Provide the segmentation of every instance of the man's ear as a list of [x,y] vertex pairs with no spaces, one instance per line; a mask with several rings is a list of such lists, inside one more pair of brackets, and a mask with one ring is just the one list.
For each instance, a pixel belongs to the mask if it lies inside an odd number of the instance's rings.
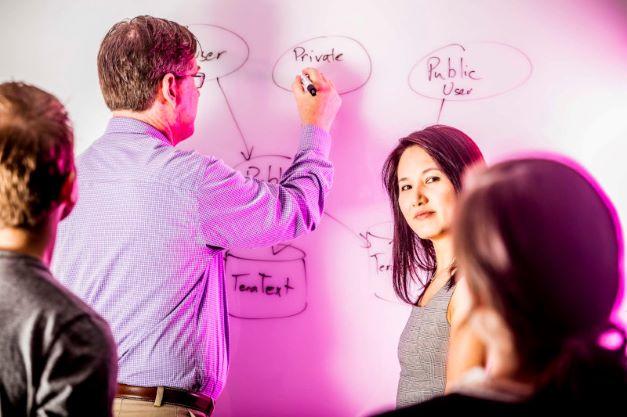
[[177,94],[176,89],[176,78],[173,74],[169,73],[162,78],[160,86],[160,90],[164,101],[168,103],[173,107],[177,106],[176,105]]
[[66,179],[61,189],[60,201],[63,206],[63,211],[61,215],[61,220],[65,219],[71,212],[75,205],[77,201],[78,197],[78,184],[76,178],[76,169],[74,167]]

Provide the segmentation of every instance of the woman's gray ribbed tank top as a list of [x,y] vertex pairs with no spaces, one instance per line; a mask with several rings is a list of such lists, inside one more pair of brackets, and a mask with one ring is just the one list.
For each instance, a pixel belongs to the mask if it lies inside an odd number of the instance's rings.
[[446,316],[449,303],[455,287],[449,288],[448,282],[433,296],[426,306],[414,306],[407,323],[401,335],[398,348],[398,354],[401,370],[397,394],[397,407],[412,405],[444,393],[446,378],[446,364],[450,327]]

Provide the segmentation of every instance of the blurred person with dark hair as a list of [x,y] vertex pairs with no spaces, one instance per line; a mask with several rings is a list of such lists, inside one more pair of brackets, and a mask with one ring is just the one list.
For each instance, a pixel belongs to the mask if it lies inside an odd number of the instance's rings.
[[70,213],[76,201],[76,189],[73,144],[73,132],[66,110],[54,96],[36,87],[18,82],[0,83],[0,416],[110,416],[116,385],[117,358],[114,341],[106,322],[84,303],[57,282],[48,268],[56,237],[58,223]]
[[115,406],[120,415],[174,416],[179,414],[209,415],[226,382],[229,360],[228,316],[224,275],[224,251],[240,247],[261,247],[287,241],[314,229],[319,223],[334,171],[328,158],[331,142],[329,131],[342,100],[331,82],[315,69],[303,69],[319,92],[315,97],[303,89],[299,76],[291,86],[303,126],[300,144],[290,167],[285,171],[278,184],[247,178],[215,157],[173,147],[193,135],[199,97],[205,79],[197,62],[197,39],[186,27],[168,20],[147,16],[117,22],[104,37],[98,55],[98,73],[103,97],[113,114],[105,133],[78,158],[78,178],[82,197],[71,216],[62,223],[52,268],[64,283],[110,322],[119,352],[119,386]]
[[[467,318],[473,331],[486,345],[487,367],[470,370],[454,388],[454,393],[415,406],[393,412],[388,415],[424,415],[457,411],[481,415],[537,415],[551,410],[570,415],[617,412],[624,408],[627,396],[627,377],[624,330],[612,322],[612,310],[617,300],[623,275],[622,234],[616,213],[608,198],[585,170],[572,162],[555,155],[511,160],[474,173],[469,178],[458,209],[454,235],[458,264],[473,301]],[[620,342],[611,347],[600,343],[601,337],[608,335],[619,336]]]

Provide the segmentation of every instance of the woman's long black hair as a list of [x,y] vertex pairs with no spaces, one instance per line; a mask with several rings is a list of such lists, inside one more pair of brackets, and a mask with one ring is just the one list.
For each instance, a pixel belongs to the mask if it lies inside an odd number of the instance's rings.
[[406,221],[402,213],[398,202],[399,192],[397,173],[398,165],[403,152],[409,147],[417,146],[423,149],[431,156],[453,185],[457,193],[461,192],[463,172],[466,168],[479,162],[483,162],[483,155],[473,140],[460,130],[444,125],[433,125],[399,140],[399,144],[390,154],[384,164],[382,175],[383,181],[390,199],[394,224],[392,273],[394,289],[398,297],[409,304],[415,304],[418,300],[413,300],[410,291],[412,281],[421,284],[424,292],[430,280],[423,280],[423,276],[432,277],[437,268],[434,248],[431,240],[421,239],[415,234]]

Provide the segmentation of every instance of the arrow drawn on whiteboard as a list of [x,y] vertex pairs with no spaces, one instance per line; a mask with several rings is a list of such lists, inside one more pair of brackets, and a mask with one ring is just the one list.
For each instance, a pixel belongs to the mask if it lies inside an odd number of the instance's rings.
[[349,232],[355,237],[359,240],[363,248],[370,248],[371,244],[367,236],[362,233],[357,233],[350,227],[332,215],[327,212],[324,212],[324,215],[328,217],[337,223]]
[[287,248],[295,248],[295,247],[289,244],[279,244],[271,246],[271,250],[273,255],[276,255],[280,253]]
[[247,161],[251,159],[254,147],[249,147],[244,136],[240,126],[235,116],[232,108],[218,77],[216,80],[217,84],[224,98],[232,118],[243,142],[246,151],[240,152],[243,157]]

